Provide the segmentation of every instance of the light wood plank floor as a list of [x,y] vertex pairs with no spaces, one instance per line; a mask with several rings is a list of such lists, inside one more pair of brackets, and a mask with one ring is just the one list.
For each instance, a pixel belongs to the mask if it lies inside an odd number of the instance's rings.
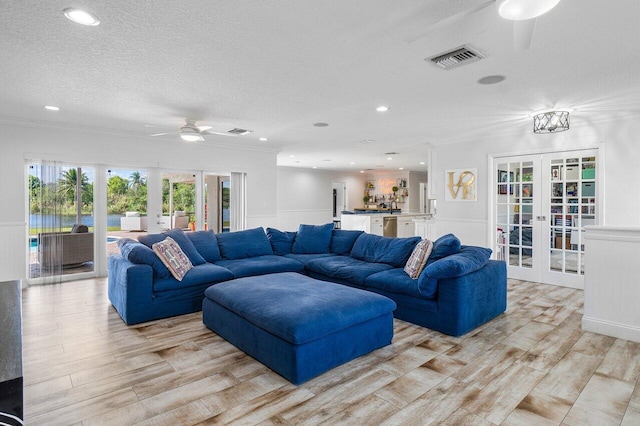
[[107,301],[105,278],[29,288],[23,292],[25,412],[28,425],[152,425],[239,424],[285,425],[315,424],[382,425],[444,424],[455,425],[640,425],[640,344],[581,331],[583,291],[512,280],[509,284],[509,307],[508,312],[462,338],[453,338],[396,319],[393,344],[339,367],[296,388],[204,327],[199,313],[127,327]]

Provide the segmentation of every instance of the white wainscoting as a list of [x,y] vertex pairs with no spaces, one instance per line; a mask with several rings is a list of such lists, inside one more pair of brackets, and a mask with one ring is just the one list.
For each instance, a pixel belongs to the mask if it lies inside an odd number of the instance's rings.
[[473,245],[492,248],[492,242],[487,242],[487,221],[483,220],[446,219],[438,217],[435,220],[435,237],[437,238],[443,235],[451,233],[458,237],[463,245]]
[[0,282],[17,280],[26,278],[27,246],[26,222],[5,222],[0,224],[0,234],[2,237],[2,244],[0,244],[0,259],[2,259],[0,266]]
[[276,227],[277,221],[277,217],[274,215],[246,215],[246,228],[251,229],[259,227],[267,228],[268,227]]
[[333,218],[331,209],[303,209],[299,210],[277,210],[277,229],[285,231],[297,231],[300,224],[312,224],[317,225],[321,224],[332,223]]
[[615,227],[611,226],[587,226],[585,234],[584,312],[581,326],[584,330],[633,341],[640,342],[640,310],[638,306],[640,297],[640,228]]

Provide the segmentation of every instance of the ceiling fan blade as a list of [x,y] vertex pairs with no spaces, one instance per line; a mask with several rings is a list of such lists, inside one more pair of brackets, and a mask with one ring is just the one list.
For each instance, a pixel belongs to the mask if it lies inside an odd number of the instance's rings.
[[531,46],[535,28],[536,20],[534,17],[533,19],[513,21],[514,35],[514,47],[516,51],[528,50]]
[[211,134],[227,136],[236,136],[236,135],[225,132],[220,132],[209,130],[204,130],[206,131],[202,131],[201,134]]
[[164,133],[160,133],[149,135],[153,137],[157,136],[160,136],[172,134],[176,134],[179,132],[162,132]]
[[419,33],[419,34],[404,40],[408,43],[414,43],[432,32],[439,29],[456,23],[471,15],[475,14],[488,7],[494,5],[496,0],[488,0],[476,6],[459,12],[437,22],[427,27]]
[[208,130],[212,128],[212,126],[204,125],[202,126],[197,126],[198,130],[201,132]]

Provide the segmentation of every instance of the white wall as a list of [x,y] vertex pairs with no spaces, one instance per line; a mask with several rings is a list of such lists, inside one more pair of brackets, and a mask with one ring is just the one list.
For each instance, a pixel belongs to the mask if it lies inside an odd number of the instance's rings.
[[[488,161],[489,155],[513,155],[600,147],[600,157],[604,156],[604,168],[598,171],[597,177],[604,185],[603,225],[630,226],[640,226],[640,191],[634,177],[640,163],[639,139],[640,135],[640,121],[629,119],[622,119],[615,122],[601,123],[582,123],[575,118],[570,130],[557,134],[537,135],[529,132],[511,137],[480,139],[468,143],[436,146],[433,150],[433,173],[428,177],[433,180],[435,188],[435,196],[438,201],[437,217],[439,234],[455,232],[465,244],[478,244],[490,246],[491,242],[487,241],[488,211]],[[446,169],[478,168],[478,202],[444,202],[445,183],[444,177]]]
[[349,210],[359,206],[362,202],[365,180],[364,176],[360,173],[338,172],[286,167],[277,167],[277,228],[282,230],[295,231],[301,223],[308,224],[324,224],[332,221],[332,182],[345,182],[347,187],[347,209]]
[[[3,243],[24,254],[19,265],[5,258],[0,259],[0,280],[23,279],[26,269],[27,238],[26,219],[27,203],[25,185],[25,159],[38,159],[62,161],[71,165],[92,166],[117,166],[146,169],[150,171],[165,169],[184,170],[200,170],[212,172],[247,172],[247,223],[249,227],[262,226],[273,226],[276,222],[276,152],[233,149],[205,144],[190,144],[172,139],[128,136],[95,131],[71,129],[60,127],[17,126],[6,122],[0,122],[0,183],[4,204],[0,224],[3,234]],[[8,242],[5,238],[5,231],[9,227],[14,228],[17,223],[22,228],[20,232],[14,232]]]

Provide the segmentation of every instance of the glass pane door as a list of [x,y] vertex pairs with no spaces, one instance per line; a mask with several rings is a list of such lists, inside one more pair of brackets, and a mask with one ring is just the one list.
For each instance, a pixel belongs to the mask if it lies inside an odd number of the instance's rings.
[[597,224],[599,212],[597,185],[597,149],[554,153],[534,156],[520,156],[497,159],[494,162],[495,219],[497,238],[495,247],[496,257],[507,261],[508,277],[583,289],[584,263],[584,226]]
[[539,157],[527,157],[523,156],[505,160],[497,164],[495,178],[497,241],[497,257],[507,262],[510,277],[529,280],[536,280],[536,248],[534,244],[536,237],[536,226],[535,215],[537,210],[535,201],[538,196],[537,185],[534,174],[539,168]]
[[547,233],[549,252],[543,271],[543,279],[552,281],[564,285],[581,288],[584,274],[584,226],[597,224],[596,159],[596,154],[595,150],[545,155],[544,162],[549,177],[548,214],[549,219]]

